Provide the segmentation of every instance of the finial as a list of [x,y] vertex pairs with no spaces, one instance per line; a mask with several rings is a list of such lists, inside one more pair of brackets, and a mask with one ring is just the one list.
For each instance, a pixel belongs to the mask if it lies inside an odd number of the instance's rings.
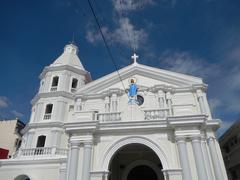
[[139,58],[138,54],[137,56],[136,53],[134,53],[133,56],[130,57],[133,59],[133,63],[137,63],[137,58]]
[[69,43],[74,44],[75,44],[75,33],[73,31],[72,37],[72,41]]

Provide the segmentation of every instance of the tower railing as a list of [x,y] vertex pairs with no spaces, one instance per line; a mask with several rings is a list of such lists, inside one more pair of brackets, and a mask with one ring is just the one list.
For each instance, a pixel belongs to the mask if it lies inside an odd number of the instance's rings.
[[51,119],[51,113],[46,113],[43,118],[44,119],[46,120]]
[[50,156],[57,156],[55,155],[62,156],[66,156],[68,151],[68,150],[63,148],[49,147],[35,147],[37,148],[33,148],[19,149],[18,151],[13,157],[13,158],[24,157],[37,156],[41,157]]
[[55,92],[53,91],[57,91],[57,86],[52,86],[50,90],[50,91]]

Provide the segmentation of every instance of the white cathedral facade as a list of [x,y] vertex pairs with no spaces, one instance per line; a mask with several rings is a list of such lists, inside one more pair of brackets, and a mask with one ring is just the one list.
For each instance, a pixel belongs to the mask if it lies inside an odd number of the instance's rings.
[[206,95],[206,86],[200,78],[143,65],[136,62],[137,55],[133,55],[134,63],[119,70],[96,80],[92,80],[90,74],[86,71],[77,55],[78,49],[75,45],[69,44],[65,46],[63,54],[59,57],[49,66],[45,67],[40,76],[40,84],[39,91],[33,99],[30,121],[23,131],[23,142],[17,153],[10,159],[0,161],[0,180],[7,180],[228,180],[219,146],[215,136],[215,131],[219,128],[220,121],[212,118]]

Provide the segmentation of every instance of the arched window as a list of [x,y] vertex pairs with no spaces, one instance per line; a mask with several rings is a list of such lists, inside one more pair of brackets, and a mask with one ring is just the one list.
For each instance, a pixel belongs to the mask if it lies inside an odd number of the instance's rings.
[[40,136],[38,136],[38,138],[37,142],[36,147],[44,147],[45,145],[46,136],[42,135]]
[[52,110],[53,108],[53,104],[47,104],[46,107],[45,112],[44,119],[51,119]]
[[74,78],[72,80],[71,92],[76,92],[76,90],[78,83],[78,79]]
[[52,91],[56,91],[57,89],[59,78],[60,77],[57,76],[53,77],[52,82],[51,92]]

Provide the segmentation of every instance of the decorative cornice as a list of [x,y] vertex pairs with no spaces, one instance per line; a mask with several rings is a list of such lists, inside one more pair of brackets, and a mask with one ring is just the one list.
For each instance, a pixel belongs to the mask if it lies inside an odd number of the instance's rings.
[[169,126],[173,128],[180,127],[185,126],[183,127],[189,126],[193,127],[194,126],[203,126],[207,120],[208,115],[190,115],[188,116],[171,116],[167,117],[167,119]]
[[23,134],[32,129],[39,128],[49,128],[53,127],[54,128],[58,128],[62,129],[63,127],[63,123],[61,122],[35,122],[33,123],[28,123],[22,131],[21,131]]
[[59,157],[58,158],[54,157],[53,158],[49,158],[33,159],[12,159],[0,160],[0,164],[3,165],[25,165],[42,164],[44,165],[49,164],[54,164],[59,163],[66,162],[67,158]]
[[53,91],[55,92],[40,93],[39,93],[32,99],[31,104],[33,105],[41,98],[46,98],[57,97],[61,97],[61,96],[66,98],[73,99],[74,99],[74,94],[70,93],[72,92],[60,91]]
[[87,76],[90,81],[91,81],[91,77],[89,72],[75,67],[68,65],[63,65],[61,66],[52,66],[54,67],[48,66],[44,67],[43,71],[42,72],[39,77],[41,80],[44,77],[47,72],[56,71],[60,71],[67,70],[75,73],[81,75]]

